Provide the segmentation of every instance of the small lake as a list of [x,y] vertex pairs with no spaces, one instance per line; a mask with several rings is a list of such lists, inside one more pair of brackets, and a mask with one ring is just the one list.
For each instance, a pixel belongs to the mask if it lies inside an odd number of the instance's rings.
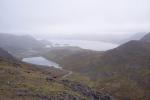
[[60,65],[52,61],[45,59],[47,58],[41,57],[30,57],[28,58],[23,58],[22,61],[28,63],[38,65],[40,65],[52,67],[52,66],[56,68],[62,68],[59,66]]

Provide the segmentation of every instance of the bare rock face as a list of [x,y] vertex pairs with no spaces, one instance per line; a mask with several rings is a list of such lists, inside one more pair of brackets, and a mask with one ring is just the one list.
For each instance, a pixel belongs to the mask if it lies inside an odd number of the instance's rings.
[[[72,81],[68,80],[62,80],[62,84],[63,84],[67,86],[72,89],[72,91],[78,92],[89,99],[90,100],[113,100],[113,96],[112,98],[109,94],[105,94],[95,90],[89,87],[84,85],[77,82]],[[77,100],[79,99],[74,99]]]
[[40,100],[86,100],[83,98],[78,96],[72,95],[64,92],[62,93],[56,95],[58,96],[54,95],[48,96],[38,95],[40,94],[36,95]]
[[16,92],[17,96],[18,96],[22,98],[29,96],[30,96],[36,99],[37,100],[86,100],[84,99],[81,97],[80,97],[66,93],[67,92],[63,92],[55,95],[45,95],[41,93],[34,93],[29,90],[23,89],[18,89],[20,90],[16,90]]
[[[24,90],[26,89],[21,90],[17,90],[16,92],[18,96],[23,97],[31,96],[32,97],[36,98],[38,100],[114,100],[114,98],[108,94],[97,91],[87,86],[80,83],[68,80],[56,80],[52,78],[49,79],[48,77],[48,81],[49,83],[53,82],[56,82],[62,84],[71,90],[69,91],[71,92],[65,91],[67,92],[63,91],[59,91],[61,92],[56,94],[54,93],[50,93],[50,95],[46,95],[41,93],[34,93],[29,90]],[[76,95],[79,94],[81,95]],[[46,79],[47,81],[47,78]]]
[[[32,93],[31,91],[27,90],[17,90],[17,96],[24,98],[25,97],[30,96],[34,98],[36,98],[36,100],[114,100],[112,97],[106,94],[103,94],[99,92],[86,90],[83,89],[83,91],[81,91],[81,94],[84,96],[79,96],[74,94],[70,94],[67,92],[62,92],[58,94],[54,95],[46,95],[38,93]],[[79,92],[79,90],[82,90],[77,88],[74,90]]]

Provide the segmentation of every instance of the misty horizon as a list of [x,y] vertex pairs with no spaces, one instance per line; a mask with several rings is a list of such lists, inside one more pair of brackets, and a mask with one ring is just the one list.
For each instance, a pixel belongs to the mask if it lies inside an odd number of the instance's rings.
[[3,33],[24,34],[28,34],[40,37],[45,35],[45,37],[49,36],[50,37],[58,37],[62,35],[68,36],[85,35],[91,35],[93,34],[97,36],[102,36],[104,35],[109,36],[114,35],[121,36],[132,35],[136,33],[143,32],[149,32],[150,30],[150,7],[149,5],[150,1],[148,0],[110,0],[81,0],[60,0],[56,1],[52,0],[11,0],[1,0],[0,3],[0,14],[1,12],[0,21],[0,32]]
[[150,100],[150,32],[150,0],[0,0],[0,99],[3,100]]

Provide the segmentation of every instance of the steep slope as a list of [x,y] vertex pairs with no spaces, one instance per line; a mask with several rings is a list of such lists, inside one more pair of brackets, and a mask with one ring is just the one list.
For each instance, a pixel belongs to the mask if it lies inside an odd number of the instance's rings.
[[109,66],[113,66],[117,67],[117,66],[121,67],[134,68],[145,67],[149,67],[150,53],[150,43],[138,41],[131,41],[127,43],[122,45],[119,47],[112,50],[110,50],[104,53],[104,54],[101,59],[103,59],[100,61],[104,64],[102,65]]
[[132,69],[145,68],[149,68],[150,64],[149,61],[150,63],[150,34],[145,35],[141,40],[135,41],[137,40],[130,41],[114,49],[107,51],[102,55],[100,63],[101,66],[109,67],[113,67],[117,72],[117,70],[122,72],[126,69]]

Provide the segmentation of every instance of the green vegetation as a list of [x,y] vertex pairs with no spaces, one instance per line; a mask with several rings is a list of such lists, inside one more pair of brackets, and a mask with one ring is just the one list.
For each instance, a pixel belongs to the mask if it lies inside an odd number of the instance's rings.
[[[11,98],[15,98],[13,99],[19,98],[18,94],[17,93],[18,91],[28,91],[27,96],[28,98],[28,95],[30,100],[31,98],[30,97],[31,93],[33,95],[41,94],[42,95],[50,95],[54,96],[54,94],[56,95],[65,92],[71,94],[69,93],[73,93],[69,88],[60,83],[54,81],[50,82],[47,82],[45,78],[49,75],[46,74],[41,72],[40,69],[32,67],[33,68],[31,68],[24,64],[21,64],[21,65],[17,67],[5,61],[0,61],[0,98],[4,98],[6,97],[10,99]],[[22,95],[25,95],[24,92]],[[21,96],[21,92],[20,93]],[[78,94],[77,92],[76,94]]]
[[[91,98],[93,95],[97,95],[98,94],[91,94],[93,93],[98,93],[96,92],[91,92],[94,91],[96,90],[91,88],[93,83],[86,77],[76,74],[74,74],[70,76],[65,79],[61,78],[66,74],[66,72],[62,72],[62,70],[53,69],[49,68],[44,69],[37,66],[36,67],[32,65],[26,64],[21,63],[17,65],[17,66],[10,62],[6,60],[1,60],[0,63],[0,99],[5,100],[23,100],[39,100],[43,99],[50,100],[48,99],[57,100],[61,100],[59,99],[68,100],[90,100],[89,98]],[[53,78],[53,76],[56,76],[57,74],[57,78]],[[101,97],[102,93],[101,95],[99,95],[97,96]],[[89,93],[91,93],[90,96],[90,97],[89,96]],[[87,92],[86,96],[84,93],[86,93]],[[51,77],[48,79],[46,78]],[[56,70],[58,71],[53,71]],[[80,81],[82,80],[83,82]],[[87,83],[88,81],[88,85]]]
[[67,77],[66,79],[68,79],[72,81],[78,82],[84,84],[88,86],[93,87],[95,86],[95,82],[93,81],[88,77],[84,75],[82,75],[78,73],[73,73],[73,74]]

